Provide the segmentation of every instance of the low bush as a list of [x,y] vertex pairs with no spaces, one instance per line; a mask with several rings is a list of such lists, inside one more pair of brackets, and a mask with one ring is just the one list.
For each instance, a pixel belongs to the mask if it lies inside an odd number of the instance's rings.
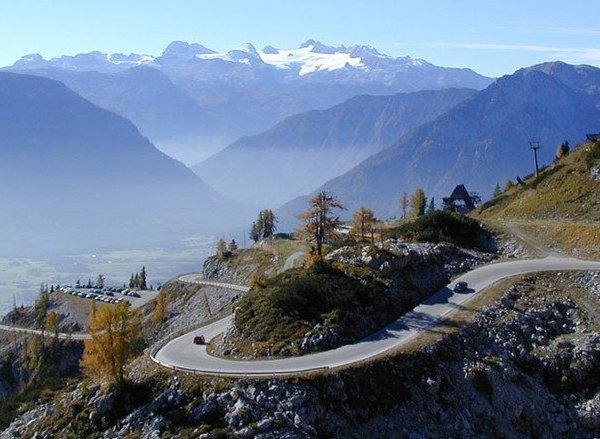
[[482,228],[479,222],[469,217],[451,212],[443,211],[433,211],[417,218],[413,221],[405,223],[393,229],[388,230],[387,235],[388,238],[398,238],[416,242],[427,242],[434,243],[445,242],[464,247],[473,248],[481,248],[483,244],[490,236],[489,232]]

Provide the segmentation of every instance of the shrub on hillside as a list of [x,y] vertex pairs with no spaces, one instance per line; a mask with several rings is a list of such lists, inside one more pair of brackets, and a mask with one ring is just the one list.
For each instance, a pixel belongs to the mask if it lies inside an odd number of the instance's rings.
[[389,295],[385,294],[385,285],[372,276],[350,276],[343,271],[321,260],[309,269],[297,269],[289,270],[265,281],[264,285],[253,288],[240,302],[235,315],[235,326],[242,337],[257,342],[263,342],[271,346],[272,353],[278,354],[283,348],[301,340],[317,323],[332,328],[345,340],[355,339],[369,334],[394,317],[398,311],[399,306]]
[[432,211],[410,222],[403,224],[398,227],[388,231],[388,237],[404,239],[417,242],[427,242],[434,243],[445,242],[464,247],[473,248],[480,248],[482,245],[490,236],[489,232],[482,228],[479,222],[469,217],[452,212],[442,211]]

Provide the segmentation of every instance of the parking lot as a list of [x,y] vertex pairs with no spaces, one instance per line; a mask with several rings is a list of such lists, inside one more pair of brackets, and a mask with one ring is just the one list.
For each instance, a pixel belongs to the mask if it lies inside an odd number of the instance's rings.
[[65,286],[60,289],[63,293],[84,299],[97,301],[109,304],[117,304],[126,302],[136,308],[141,306],[153,299],[156,296],[157,292],[153,290],[136,291],[131,289],[125,288],[109,287],[99,288],[75,287]]

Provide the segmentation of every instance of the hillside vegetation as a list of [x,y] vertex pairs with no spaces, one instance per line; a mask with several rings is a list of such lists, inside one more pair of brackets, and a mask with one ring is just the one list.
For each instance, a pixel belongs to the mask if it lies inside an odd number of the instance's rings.
[[467,248],[479,248],[484,249],[488,247],[491,240],[490,233],[484,229],[478,221],[460,214],[444,211],[433,211],[416,218],[414,221],[406,222],[397,227],[387,230],[386,233],[387,237],[396,238],[401,238],[413,242],[424,242],[437,243],[444,242]]
[[574,152],[541,171],[538,177],[532,176],[524,181],[524,186],[516,186],[485,203],[475,215],[476,218],[492,223],[513,224],[551,248],[557,248],[579,255],[600,256],[600,181],[592,175],[592,170],[600,164],[600,143],[588,143],[578,148]]
[[235,326],[239,330],[241,338],[260,343],[273,354],[289,355],[299,353],[290,350],[294,343],[301,341],[307,332],[312,330],[316,324],[322,324],[334,332],[329,334],[334,338],[356,339],[369,334],[388,320],[393,318],[399,307],[391,295],[385,295],[385,284],[377,279],[374,272],[366,269],[361,272],[347,272],[351,267],[334,266],[324,262],[320,262],[310,268],[289,270],[267,280],[261,285],[255,285],[251,291],[241,299],[235,315]]

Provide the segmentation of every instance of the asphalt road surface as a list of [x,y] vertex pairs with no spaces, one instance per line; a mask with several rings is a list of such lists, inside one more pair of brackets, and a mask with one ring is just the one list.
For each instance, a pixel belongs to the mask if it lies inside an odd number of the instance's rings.
[[[282,376],[346,366],[363,361],[404,345],[421,334],[435,326],[446,314],[459,309],[469,300],[491,285],[505,278],[527,273],[546,271],[587,270],[600,270],[600,262],[586,261],[571,258],[550,256],[542,259],[522,260],[485,265],[463,275],[411,311],[381,330],[362,340],[332,350],[296,357],[282,359],[246,361],[214,357],[208,354],[205,346],[192,344],[195,335],[204,335],[207,341],[224,332],[231,323],[231,316],[220,320],[181,336],[169,342],[151,358],[165,367],[201,374],[244,377]],[[469,288],[466,293],[453,293],[452,289],[458,281],[467,281]],[[186,275],[179,279],[200,283],[198,275]],[[248,290],[244,287],[233,286],[239,290]],[[213,286],[227,286],[212,282]]]
[[[54,333],[46,331],[42,332],[41,330],[30,329],[28,328],[16,327],[8,325],[0,325],[0,330],[3,330],[11,332],[15,332],[33,334],[42,334],[46,336],[54,336]],[[63,333],[59,333],[58,336],[59,339],[84,340],[91,338],[89,334],[76,333],[72,334]]]

